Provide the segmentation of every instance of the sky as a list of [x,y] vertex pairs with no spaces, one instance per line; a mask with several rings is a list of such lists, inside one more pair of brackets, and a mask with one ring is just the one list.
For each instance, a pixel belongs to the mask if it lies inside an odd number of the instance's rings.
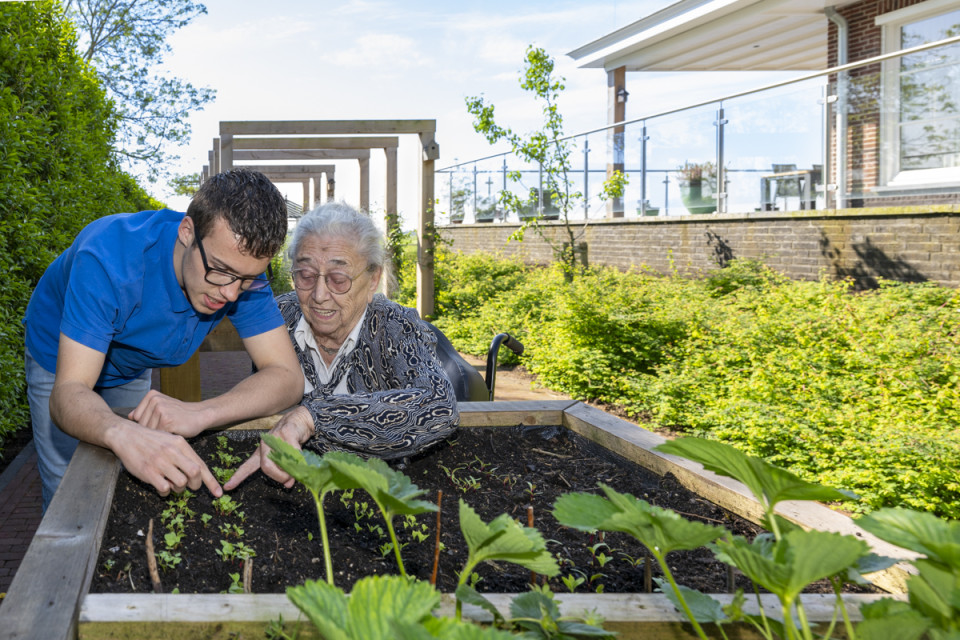
[[[507,150],[491,146],[473,129],[464,98],[480,95],[495,105],[498,120],[520,132],[536,130],[541,118],[538,105],[518,85],[527,45],[542,46],[556,61],[556,73],[567,80],[559,104],[569,134],[606,125],[606,73],[601,69],[579,69],[566,53],[671,4],[663,0],[576,2],[556,0],[433,2],[425,0],[363,0],[343,2],[318,0],[206,0],[207,13],[170,37],[172,52],[164,61],[163,71],[217,91],[217,100],[191,115],[192,143],[177,150],[183,159],[173,173],[199,173],[224,120],[435,119],[441,156],[437,168]],[[693,83],[674,74],[628,74],[628,118],[764,84],[763,75],[726,73],[705,75]],[[399,207],[409,229],[417,201],[415,138],[401,139]],[[356,204],[356,162],[337,163],[337,196]],[[383,202],[379,164],[371,159],[372,210]],[[158,185],[151,190],[173,208],[185,209],[187,202]],[[279,185],[291,200],[300,202],[300,185]]]

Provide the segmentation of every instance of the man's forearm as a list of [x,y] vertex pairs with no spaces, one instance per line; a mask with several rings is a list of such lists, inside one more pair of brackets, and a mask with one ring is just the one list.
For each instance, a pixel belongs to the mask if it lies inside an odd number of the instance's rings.
[[208,414],[209,428],[248,419],[277,413],[299,403],[303,394],[303,377],[298,367],[295,372],[278,366],[267,366],[239,383],[226,393],[214,398],[200,402],[201,410]]
[[121,426],[129,421],[113,412],[100,395],[79,382],[56,383],[50,395],[50,410],[53,421],[62,431],[79,440],[107,448],[112,448],[110,442],[110,432]]

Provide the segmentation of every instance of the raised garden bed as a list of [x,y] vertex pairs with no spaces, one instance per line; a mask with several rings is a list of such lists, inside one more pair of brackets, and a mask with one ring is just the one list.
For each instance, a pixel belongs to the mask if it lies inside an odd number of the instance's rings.
[[[93,447],[82,447],[71,466],[64,487],[51,506],[0,611],[0,638],[31,636],[50,638],[74,637],[79,629],[80,637],[116,637],[125,630],[132,637],[167,637],[220,628],[241,632],[260,627],[282,615],[285,620],[296,619],[299,612],[281,595],[155,595],[87,592],[96,573],[103,573],[103,562],[97,558],[119,470],[113,455]],[[499,402],[495,403],[468,403],[462,406],[463,426],[561,425],[661,476],[668,474],[696,494],[743,517],[755,520],[760,511],[745,488],[737,482],[703,471],[699,465],[651,451],[663,439],[628,423],[578,403]],[[573,612],[595,609],[607,618],[606,628],[620,632],[620,638],[645,637],[688,637],[680,617],[660,594],[631,593],[627,594],[561,593],[564,589],[553,586],[565,608]],[[854,533],[868,540],[882,554],[902,557],[903,553],[858,530],[848,518],[816,504],[787,505],[780,514],[807,527]],[[895,567],[879,577],[878,584],[891,591],[902,589],[903,571]],[[810,614],[825,613],[819,602],[829,606],[830,597],[804,596]],[[876,597],[851,595],[848,606],[854,613],[862,600]],[[485,614],[467,606],[465,615],[483,620]],[[544,471],[542,487],[564,473],[557,469],[550,480]],[[258,428],[269,426],[270,420],[243,425]],[[500,605],[511,597],[494,595],[490,597]],[[547,539],[553,536],[541,524],[536,522]],[[455,526],[444,527],[452,536],[459,533]],[[250,512],[257,509],[251,501],[244,506]],[[224,590],[227,585],[217,584],[209,590]],[[321,566],[317,566],[312,577],[320,577]],[[445,493],[445,504],[456,496]],[[442,606],[452,607],[452,596]],[[300,543],[310,545],[304,533]],[[426,487],[414,474],[413,481]]]

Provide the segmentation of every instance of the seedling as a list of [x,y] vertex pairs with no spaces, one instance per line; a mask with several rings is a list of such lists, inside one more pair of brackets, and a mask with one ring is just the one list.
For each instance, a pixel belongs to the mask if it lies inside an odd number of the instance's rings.
[[227,593],[234,594],[243,593],[243,588],[241,582],[241,575],[238,571],[237,573],[230,573],[231,583],[227,590]]
[[166,547],[170,550],[174,550],[178,548],[184,535],[182,532],[178,532],[168,531],[164,536],[164,540]]
[[239,525],[231,523],[225,523],[219,526],[219,530],[226,538],[233,537],[240,539],[243,537],[244,531]]
[[212,503],[215,509],[220,515],[225,516],[229,515],[235,511],[240,507],[240,503],[232,499],[230,495],[224,493],[221,497],[213,500]]
[[271,449],[269,456],[272,461],[306,487],[313,497],[317,511],[323,547],[327,580],[329,584],[333,585],[333,569],[325,518],[322,503],[326,494],[335,489],[354,489],[357,485],[342,477],[334,478],[330,465],[330,460],[345,454],[338,452],[330,452],[322,458],[311,451],[304,451],[296,448],[277,437],[266,434],[262,439]]
[[220,484],[225,484],[232,476],[234,472],[234,469],[218,467],[219,466],[214,466],[210,468],[210,469],[213,474]]
[[166,550],[162,550],[156,553],[158,565],[165,571],[175,568],[182,560],[181,554],[178,552],[174,553]]
[[581,575],[576,577],[573,573],[562,576],[561,581],[570,593],[575,592],[576,588],[585,582],[586,578]]
[[211,514],[203,513],[205,514],[201,514],[200,519],[204,527],[207,527],[210,521],[213,517]]
[[542,575],[555,576],[560,572],[554,558],[547,549],[542,536],[536,529],[521,526],[506,514],[502,514],[488,524],[484,523],[472,508],[461,499],[459,503],[460,526],[468,547],[468,557],[461,572],[457,591],[456,618],[461,620],[462,608],[462,601],[466,599],[475,604],[479,601],[485,602],[492,608],[490,603],[466,583],[466,579],[480,563],[487,561],[509,561]]
[[215,552],[225,561],[231,561],[236,560],[243,561],[249,558],[256,557],[256,551],[242,542],[238,542],[234,544],[226,540],[220,540],[221,545],[221,549]]
[[433,503],[418,499],[425,492],[411,482],[409,477],[389,467],[383,460],[372,458],[365,463],[357,456],[346,454],[332,456],[333,452],[324,456],[337,478],[338,485],[361,487],[371,496],[383,515],[401,575],[407,577],[393,524],[394,517],[398,515],[414,515],[430,511],[436,511],[437,507]]
[[612,556],[606,556],[601,548],[609,549],[608,545],[602,542],[599,542],[589,547],[589,550],[595,564],[602,568],[612,559]]

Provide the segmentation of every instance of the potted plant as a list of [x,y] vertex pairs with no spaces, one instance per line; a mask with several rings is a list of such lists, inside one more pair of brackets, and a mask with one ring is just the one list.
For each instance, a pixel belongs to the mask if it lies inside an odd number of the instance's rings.
[[478,198],[475,220],[478,223],[493,222],[498,216],[496,196],[489,196]]
[[682,166],[678,167],[677,174],[680,186],[682,200],[684,205],[691,214],[704,214],[716,212],[716,201],[717,171],[716,166],[713,162],[695,163],[685,162]]

